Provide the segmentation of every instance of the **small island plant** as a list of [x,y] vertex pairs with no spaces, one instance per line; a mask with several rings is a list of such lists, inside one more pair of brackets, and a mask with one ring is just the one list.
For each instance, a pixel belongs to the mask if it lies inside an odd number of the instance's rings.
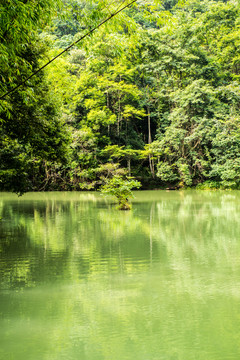
[[131,206],[128,200],[134,197],[132,190],[134,188],[139,189],[141,185],[141,183],[133,178],[132,177],[128,177],[124,178],[120,175],[116,175],[111,178],[112,179],[107,179],[107,181],[100,189],[101,194],[106,195],[114,196],[118,202],[117,209],[122,210],[130,210]]

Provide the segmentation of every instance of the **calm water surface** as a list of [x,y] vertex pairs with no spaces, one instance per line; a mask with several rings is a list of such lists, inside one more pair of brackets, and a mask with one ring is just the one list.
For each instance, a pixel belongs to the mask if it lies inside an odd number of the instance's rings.
[[178,192],[150,191],[137,193],[131,213],[116,211],[111,203],[95,193],[39,193],[27,194],[19,198],[13,194],[2,193],[0,201],[0,309],[0,360],[186,360],[236,360],[240,358],[240,192],[203,192],[184,191]]

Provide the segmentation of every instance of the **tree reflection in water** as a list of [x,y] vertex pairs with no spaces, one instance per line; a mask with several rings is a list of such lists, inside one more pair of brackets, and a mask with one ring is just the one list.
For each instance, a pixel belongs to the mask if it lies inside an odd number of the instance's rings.
[[193,358],[215,360],[222,358],[239,358],[239,349],[233,346],[232,334],[239,335],[238,301],[240,296],[239,284],[240,228],[239,220],[240,206],[240,196],[238,192],[205,192],[183,191],[179,192],[150,191],[137,192],[133,212],[118,212],[111,204],[95,193],[57,193],[27,194],[20,198],[4,193],[1,200],[0,249],[0,311],[3,322],[0,332],[0,358],[33,359],[132,359],[180,359]]

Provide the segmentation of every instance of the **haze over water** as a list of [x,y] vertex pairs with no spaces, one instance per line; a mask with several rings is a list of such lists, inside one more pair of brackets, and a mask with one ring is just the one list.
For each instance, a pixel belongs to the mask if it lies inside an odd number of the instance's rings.
[[166,360],[237,360],[240,356],[240,192],[181,191],[177,192],[155,191],[140,191],[135,193],[132,211],[122,212],[115,209],[111,200],[106,200],[97,193],[30,193],[18,198],[15,194],[2,193],[0,201],[0,307],[0,360]]

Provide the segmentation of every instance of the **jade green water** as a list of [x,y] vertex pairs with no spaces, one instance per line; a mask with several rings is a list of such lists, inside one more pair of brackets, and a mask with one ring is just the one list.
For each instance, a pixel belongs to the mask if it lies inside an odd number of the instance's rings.
[[12,194],[2,193],[0,203],[0,309],[0,360],[9,360],[179,360],[240,360],[240,192],[179,192],[151,191],[136,193],[131,212],[122,212],[115,210],[111,202],[94,193],[41,193],[27,194],[19,198]]

